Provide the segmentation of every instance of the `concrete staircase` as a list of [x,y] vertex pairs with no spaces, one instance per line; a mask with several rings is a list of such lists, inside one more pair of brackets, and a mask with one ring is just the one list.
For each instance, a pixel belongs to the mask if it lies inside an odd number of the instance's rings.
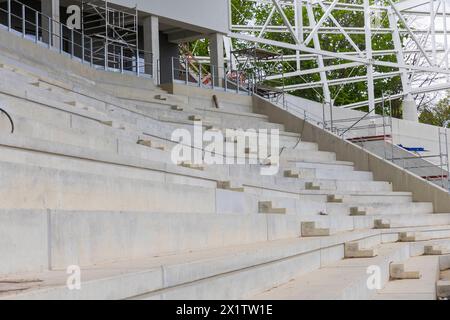
[[[15,133],[10,135],[7,122],[0,117],[0,282],[0,298],[5,299],[267,299],[344,299],[409,298],[406,294],[400,297],[390,280],[390,264],[399,263],[426,274],[421,281],[427,289],[421,297],[436,298],[429,289],[439,262],[435,256],[424,256],[425,246],[450,242],[450,211],[436,213],[431,202],[414,202],[411,192],[394,191],[390,182],[374,181],[373,173],[356,170],[352,162],[338,160],[335,153],[322,151],[317,143],[302,140],[299,132],[289,132],[282,124],[270,122],[267,115],[254,113],[251,97],[225,94],[219,109],[213,108],[208,95],[173,95],[153,86],[147,79],[129,86],[118,81],[112,73],[110,81],[94,81],[77,76],[64,75],[0,54],[0,104],[14,119]],[[280,129],[281,166],[277,176],[263,176],[259,174],[262,165],[211,165],[199,167],[171,163],[170,152],[177,142],[170,139],[174,129],[181,128],[192,131],[192,124],[200,119],[205,129],[247,128]],[[82,290],[69,290],[66,285],[67,266],[81,266]],[[374,265],[380,267],[382,290],[370,290],[367,286],[367,268]]]

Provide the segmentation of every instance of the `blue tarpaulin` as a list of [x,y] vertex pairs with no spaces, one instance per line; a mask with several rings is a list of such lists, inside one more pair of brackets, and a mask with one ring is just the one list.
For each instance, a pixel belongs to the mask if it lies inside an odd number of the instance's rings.
[[423,147],[406,147],[401,144],[398,145],[398,146],[408,151],[413,152],[426,152],[425,148]]

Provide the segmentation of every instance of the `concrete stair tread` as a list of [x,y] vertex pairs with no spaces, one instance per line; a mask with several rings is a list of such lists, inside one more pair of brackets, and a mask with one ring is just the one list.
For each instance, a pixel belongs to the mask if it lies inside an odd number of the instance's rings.
[[232,115],[248,117],[252,117],[264,120],[268,120],[269,118],[268,116],[261,114],[239,111],[234,111],[222,109],[207,108],[199,107],[194,107],[196,110],[209,112],[213,113],[224,114],[228,114]]
[[[92,266],[82,267],[83,285],[87,290],[78,291],[81,297],[91,299],[102,299],[101,292],[90,292],[89,285],[96,281],[100,281],[113,283],[117,281],[120,283],[120,278],[127,278],[147,274],[148,285],[137,285],[135,295],[144,294],[151,291],[222,275],[229,272],[234,272],[261,264],[316,250],[331,243],[339,244],[343,241],[358,239],[372,236],[377,233],[372,230],[357,232],[351,232],[336,236],[330,236],[325,243],[318,239],[288,239],[247,244],[222,248],[218,248],[140,259],[99,264]],[[57,296],[69,298],[78,296],[77,290],[69,291],[66,287],[67,275],[66,270],[53,270],[36,273],[25,273],[6,276],[0,276],[0,288],[7,291],[0,293],[0,299],[28,299]],[[7,292],[8,287],[13,288],[14,286],[5,284],[6,280],[18,280],[41,280],[28,283],[25,290]],[[167,283],[160,283],[161,269],[165,269]],[[121,298],[127,297],[128,292],[122,292],[115,293]],[[211,268],[204,267],[209,264]]]
[[315,162],[309,161],[287,161],[290,162],[301,162],[307,164],[309,163],[314,164],[321,164],[330,165],[328,164],[335,165],[341,165],[350,166],[354,166],[354,163],[352,162],[346,161],[335,160],[331,161],[313,161]]
[[[393,228],[387,229],[382,229],[380,230],[382,234],[396,233],[403,232],[422,232],[433,231],[446,230],[450,230],[450,224],[446,224],[448,225],[427,226],[404,227]],[[388,216],[386,219],[388,220]]]
[[422,300],[436,300],[436,282],[439,278],[439,258],[435,256],[420,256],[418,257],[413,257],[405,261],[405,267],[409,270],[421,271],[420,272],[422,276],[420,279],[410,279],[389,281],[383,289],[378,291],[374,298],[374,299],[389,300],[393,299],[398,300],[405,300],[409,299]]
[[345,259],[329,265],[317,270],[294,279],[289,282],[251,297],[251,299],[285,299],[289,300],[293,299],[298,300],[321,299],[325,300],[344,299],[363,299],[371,297],[364,294],[357,296],[361,286],[365,286],[367,277],[367,268],[372,265],[384,265],[388,264],[398,251],[406,247],[402,244],[385,244],[378,247],[378,256],[371,258]]

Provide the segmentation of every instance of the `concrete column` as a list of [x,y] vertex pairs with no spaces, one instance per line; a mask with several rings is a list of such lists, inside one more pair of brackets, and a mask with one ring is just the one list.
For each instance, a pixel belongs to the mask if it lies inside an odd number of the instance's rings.
[[173,66],[172,63],[172,57],[179,57],[179,48],[177,43],[169,42],[168,35],[161,33],[160,36],[160,83],[163,84],[168,83],[172,83],[173,69],[177,70],[181,68],[178,59],[173,60]]
[[411,121],[418,122],[418,117],[417,106],[415,101],[412,96],[412,95],[409,94],[404,98],[402,106],[403,112],[403,119]]
[[224,52],[224,35],[216,33],[209,36],[209,43],[210,57],[211,65],[214,66],[214,72],[213,74],[214,78],[215,86],[223,86],[223,82],[225,74],[225,70],[224,69],[225,65]]
[[[145,53],[144,57],[146,63],[145,70],[145,74],[152,74],[155,84],[157,84],[158,78],[158,64],[160,57],[160,51],[159,28],[159,18],[156,16],[151,16],[143,19],[143,23],[144,49]],[[151,60],[151,65],[147,64]]]
[[[51,29],[52,37],[50,37],[52,41],[51,45],[56,48],[60,49],[60,0],[41,0],[41,11],[43,15],[42,18],[43,36],[42,34],[43,42],[49,43],[49,32],[43,31]],[[53,21],[50,29],[48,18],[49,16]]]

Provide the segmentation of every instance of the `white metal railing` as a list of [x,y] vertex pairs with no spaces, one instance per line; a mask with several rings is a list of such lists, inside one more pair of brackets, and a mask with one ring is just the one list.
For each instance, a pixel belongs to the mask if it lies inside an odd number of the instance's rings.
[[189,57],[183,56],[185,57],[171,57],[171,76],[173,82],[215,90],[222,90],[226,92],[234,92],[234,93],[251,95],[252,93],[250,81],[246,79],[243,73],[236,70],[232,70],[225,67],[220,67],[207,63],[201,63]]
[[76,59],[97,69],[101,68],[106,71],[126,73],[131,73],[140,76],[144,75],[153,76],[153,62],[152,53],[141,50],[138,48],[132,49],[114,44],[109,44],[100,49],[94,50],[94,43],[103,39],[85,35],[83,31],[76,30],[16,0],[8,0],[0,5],[0,24],[4,26],[7,30],[31,41],[46,46],[50,49],[59,51],[62,54],[69,55],[72,59]]

